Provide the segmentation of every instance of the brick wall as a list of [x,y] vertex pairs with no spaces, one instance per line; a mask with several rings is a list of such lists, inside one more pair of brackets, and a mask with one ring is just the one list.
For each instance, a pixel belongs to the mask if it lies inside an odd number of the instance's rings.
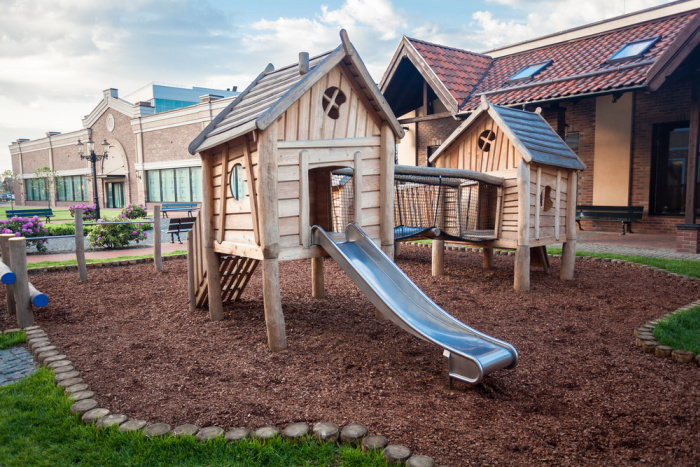
[[420,122],[417,125],[418,140],[417,144],[418,158],[418,166],[427,166],[427,150],[428,146],[438,146],[463,122],[460,120],[456,120],[450,117],[445,118]]

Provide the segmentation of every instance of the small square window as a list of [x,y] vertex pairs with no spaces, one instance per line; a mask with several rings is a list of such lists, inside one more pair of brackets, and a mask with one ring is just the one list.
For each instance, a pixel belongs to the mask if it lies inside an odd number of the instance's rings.
[[532,78],[538,73],[543,70],[553,62],[550,59],[550,61],[533,64],[529,65],[522,69],[517,73],[509,78],[507,82],[511,82],[524,81]]
[[628,42],[606,61],[610,62],[628,60],[640,57],[645,53],[661,38],[658,35],[657,37],[649,38],[632,42]]

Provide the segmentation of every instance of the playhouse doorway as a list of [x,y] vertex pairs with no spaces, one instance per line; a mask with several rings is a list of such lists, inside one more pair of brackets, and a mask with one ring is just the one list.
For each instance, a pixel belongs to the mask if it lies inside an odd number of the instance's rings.
[[346,175],[333,174],[341,167],[322,167],[309,170],[309,217],[310,225],[318,225],[328,232],[344,232],[347,225],[354,220],[354,192],[352,175]]

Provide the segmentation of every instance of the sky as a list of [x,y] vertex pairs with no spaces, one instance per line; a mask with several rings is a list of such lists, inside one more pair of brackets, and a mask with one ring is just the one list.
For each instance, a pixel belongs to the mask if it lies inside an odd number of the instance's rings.
[[403,35],[450,46],[479,52],[669,2],[665,0],[482,0],[440,1],[342,0],[319,2],[299,0],[267,1],[122,0],[118,2],[87,0],[0,0],[0,172],[11,168],[9,145],[19,138],[37,139],[45,136],[47,131],[70,132],[82,128],[81,119],[92,111],[101,100],[103,89],[115,88],[124,96],[152,82],[223,89],[237,86],[240,91],[270,63],[278,67],[296,62],[301,51],[316,55],[335,48],[340,42],[339,30],[344,27],[375,81],[379,81]]

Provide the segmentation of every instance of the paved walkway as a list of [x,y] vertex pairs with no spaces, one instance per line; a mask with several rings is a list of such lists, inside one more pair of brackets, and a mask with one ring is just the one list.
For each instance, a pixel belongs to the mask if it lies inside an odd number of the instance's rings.
[[12,348],[0,351],[0,386],[4,386],[15,382],[36,372],[32,355],[24,347],[18,346]]
[[[629,233],[622,235],[618,232],[599,232],[577,231],[577,250],[586,252],[607,253],[663,258],[700,261],[700,254],[693,254],[679,253],[675,251],[675,234],[661,234]],[[562,247],[559,243],[551,247]]]

